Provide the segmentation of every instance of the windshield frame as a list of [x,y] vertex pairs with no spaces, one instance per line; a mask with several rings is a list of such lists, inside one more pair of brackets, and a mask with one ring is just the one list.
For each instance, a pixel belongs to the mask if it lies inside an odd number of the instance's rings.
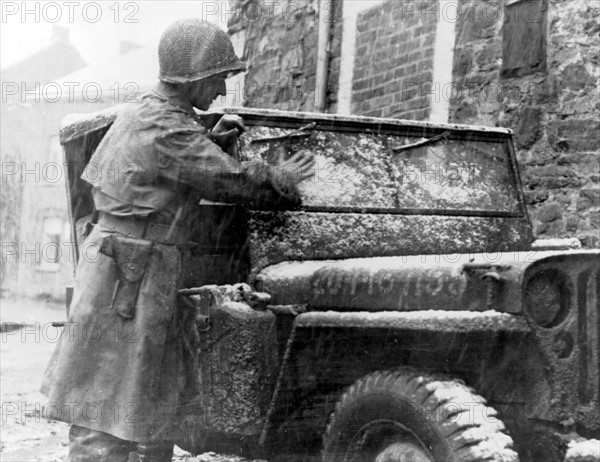
[[449,141],[454,140],[499,143],[504,145],[507,157],[508,171],[516,197],[517,204],[514,211],[423,207],[400,207],[396,208],[384,207],[326,206],[303,205],[299,210],[306,212],[384,214],[399,215],[426,215],[478,217],[515,218],[531,221],[526,206],[518,165],[512,140],[513,136],[512,131],[504,128],[451,124],[437,124],[410,120],[375,118],[356,116],[342,116],[330,114],[242,108],[229,108],[222,111],[225,113],[236,114],[242,117],[247,127],[260,127],[289,128],[291,133],[312,123],[310,131],[329,131],[413,137],[417,139],[441,137]]

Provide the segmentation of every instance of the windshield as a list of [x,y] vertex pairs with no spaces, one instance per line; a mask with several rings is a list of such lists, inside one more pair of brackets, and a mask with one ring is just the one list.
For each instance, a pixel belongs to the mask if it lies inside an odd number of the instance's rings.
[[[401,136],[373,133],[322,131],[307,131],[300,133],[291,129],[252,126],[243,139],[243,152],[246,160],[269,159],[277,146],[285,146],[290,155],[300,149],[307,149],[316,155],[315,177],[300,184],[304,205],[308,207],[327,208],[343,208],[397,212],[419,211],[433,213],[472,211],[507,213],[520,212],[518,195],[511,167],[507,139],[490,136],[490,140],[475,139],[459,132],[447,132],[431,137]],[[291,134],[288,139],[269,140]]]

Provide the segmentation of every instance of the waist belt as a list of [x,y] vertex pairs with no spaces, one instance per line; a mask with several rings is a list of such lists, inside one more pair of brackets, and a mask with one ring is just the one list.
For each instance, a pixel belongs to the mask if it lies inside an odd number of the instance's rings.
[[165,244],[176,245],[187,245],[189,242],[188,232],[182,227],[156,223],[150,218],[126,217],[120,217],[108,214],[101,213],[98,222],[101,226],[107,230],[116,232],[134,238],[147,240]]

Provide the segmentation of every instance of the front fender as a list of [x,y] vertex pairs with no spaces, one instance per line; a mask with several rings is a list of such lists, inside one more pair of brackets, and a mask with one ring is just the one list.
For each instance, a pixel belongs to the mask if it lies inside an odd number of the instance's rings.
[[[446,373],[464,379],[469,383],[484,383],[481,364],[497,363],[502,354],[516,356],[530,337],[531,331],[525,317],[491,311],[482,312],[429,310],[418,312],[310,312],[298,315],[295,319],[283,358],[281,369],[261,440],[263,444],[269,442],[274,430],[295,415],[305,415],[303,409],[312,402],[335,402],[343,390],[361,377],[372,372],[404,366],[417,366],[422,370]],[[328,410],[322,409],[312,415],[327,416]],[[504,351],[504,344],[514,346],[511,351]],[[506,360],[504,364],[508,366],[511,361]],[[324,422],[314,422],[320,426]]]
[[404,312],[337,312],[333,311],[305,313],[297,317],[295,323],[298,328],[320,327],[341,328],[385,329],[389,330],[443,332],[451,333],[498,332],[502,331],[524,334],[531,332],[529,325],[523,317],[494,311],[477,312],[467,311],[451,311],[430,310],[426,311]]

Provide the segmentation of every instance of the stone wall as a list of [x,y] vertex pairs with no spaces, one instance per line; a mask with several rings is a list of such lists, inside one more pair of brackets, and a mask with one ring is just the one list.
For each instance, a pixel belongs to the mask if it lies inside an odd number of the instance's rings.
[[[317,61],[318,21],[318,2],[307,0],[272,2],[232,0],[230,5],[235,12],[229,19],[228,30],[232,37],[241,36],[244,42],[243,58],[248,64],[242,98],[246,107],[273,108],[296,111],[311,111],[315,109],[315,93]],[[341,0],[335,0],[328,4],[325,18],[332,22],[328,74],[326,111],[335,112],[337,100],[337,89],[341,48]]]
[[[515,13],[515,2],[505,4],[494,2],[463,0],[457,26],[453,73],[454,89],[450,107],[450,122],[505,126],[515,131],[515,142],[529,208],[538,238],[576,236],[587,246],[598,247],[600,239],[600,177],[599,172],[600,126],[599,118],[600,98],[598,87],[600,56],[600,10],[598,2],[593,0],[529,0],[519,15]],[[511,46],[509,35],[525,21],[529,21],[525,34],[542,34],[539,62],[529,60],[534,65],[507,69],[507,53],[537,53],[527,45],[537,39],[534,35]]]
[[[527,200],[536,234],[540,237],[578,237],[586,247],[600,246],[600,181],[599,164],[600,136],[598,79],[600,75],[600,9],[597,0],[459,0],[456,14],[442,2],[427,0],[417,2],[388,0],[358,14],[356,24],[344,23],[344,27],[355,27],[354,74],[339,78],[342,34],[341,11],[343,0],[335,0],[336,15],[333,23],[326,112],[336,112],[337,82],[352,79],[352,89],[343,93],[348,108],[353,114],[426,120],[432,116],[432,95],[448,103],[448,122],[507,127],[515,131],[515,143]],[[284,1],[276,14],[258,21],[249,21],[251,5],[260,0],[234,0],[238,13],[230,22],[230,33],[244,33],[245,57],[251,65],[247,77],[247,106],[313,111],[318,30],[317,1]],[[454,53],[440,53],[437,47],[443,38],[438,22],[446,19],[454,24]],[[443,59],[449,60],[446,80],[435,77],[436,64]],[[275,82],[278,91],[266,91],[269,82]],[[289,21],[295,7],[295,20]]]
[[356,52],[352,94],[352,113],[360,115],[425,120],[430,117],[431,93],[424,88],[432,84],[434,45],[437,21],[435,2],[402,2],[390,0],[360,14],[356,25],[357,29]]

